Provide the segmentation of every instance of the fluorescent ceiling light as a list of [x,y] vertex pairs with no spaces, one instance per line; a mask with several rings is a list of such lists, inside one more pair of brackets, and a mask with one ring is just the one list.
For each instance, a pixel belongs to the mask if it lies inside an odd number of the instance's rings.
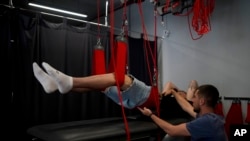
[[34,7],[42,8],[48,10],[59,12],[72,15],[86,18],[88,16],[84,14],[81,14],[73,12],[68,11],[55,8],[50,7],[37,4],[31,3],[27,4]]
[[49,13],[43,12],[39,12],[42,14],[53,16],[62,18],[66,18],[72,20],[86,23],[97,25],[105,27],[111,27],[107,25],[106,25],[93,22],[83,20],[79,19],[71,18],[72,17],[67,17],[59,15]]

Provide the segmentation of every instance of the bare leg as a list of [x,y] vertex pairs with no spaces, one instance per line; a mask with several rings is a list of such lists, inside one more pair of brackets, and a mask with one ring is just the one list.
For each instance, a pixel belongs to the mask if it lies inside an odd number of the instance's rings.
[[[73,77],[73,88],[84,88],[97,90],[100,89],[104,89],[108,87],[116,85],[116,81],[115,77],[113,73],[109,73],[105,74],[95,75],[84,77]],[[121,86],[121,90],[125,90],[126,89],[132,84],[132,80],[129,76],[125,75],[125,78],[123,86]]]
[[[94,75],[85,77],[72,77],[65,74],[57,70],[48,64],[44,62],[42,64],[45,69],[49,75],[48,76],[56,83],[58,90],[62,93],[66,93],[70,91],[77,91],[79,92],[93,90],[97,90],[104,89],[108,87],[116,85],[116,80],[114,74],[112,73],[98,75]],[[126,74],[123,86],[121,86],[121,90],[124,90],[131,86],[133,80],[128,76]],[[44,72],[43,72],[43,73],[47,74]]]
[[115,84],[115,78],[113,74],[114,73],[111,73],[107,74],[95,75],[84,77],[73,77],[73,88],[81,88],[96,89],[96,90],[100,89],[104,89],[110,86],[116,85]]
[[72,88],[71,91],[74,92],[82,92],[93,91],[93,89],[83,88]]
[[198,84],[196,80],[191,80],[189,85],[188,88],[187,93],[187,97],[186,95],[187,100],[191,101],[196,89],[198,88]]

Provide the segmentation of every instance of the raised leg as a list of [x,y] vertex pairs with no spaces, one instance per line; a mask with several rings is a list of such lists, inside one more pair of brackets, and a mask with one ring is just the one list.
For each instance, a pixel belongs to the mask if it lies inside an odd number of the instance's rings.
[[33,65],[33,71],[34,75],[36,78],[40,83],[44,89],[46,93],[51,93],[57,90],[57,86],[55,81],[46,73],[37,65],[38,64],[34,62]]
[[[42,65],[43,66],[47,73],[46,73],[41,69],[39,69],[43,75],[40,76],[38,80],[43,86],[46,92],[48,92],[49,86],[42,82],[48,82],[46,81],[53,82],[55,85],[56,89],[58,88],[59,92],[64,94],[70,91],[77,91],[79,92],[93,90],[102,90],[108,87],[116,85],[116,82],[115,75],[112,73],[105,74],[95,75],[84,77],[73,77],[65,74],[57,70],[51,66],[47,63],[43,62]],[[121,90],[124,90],[131,86],[133,80],[129,76],[125,75],[124,83],[121,87]],[[37,65],[36,66],[37,68],[41,68]]]
[[191,80],[189,85],[188,88],[187,93],[187,97],[186,95],[187,100],[191,101],[196,89],[198,88],[198,82],[195,80]]

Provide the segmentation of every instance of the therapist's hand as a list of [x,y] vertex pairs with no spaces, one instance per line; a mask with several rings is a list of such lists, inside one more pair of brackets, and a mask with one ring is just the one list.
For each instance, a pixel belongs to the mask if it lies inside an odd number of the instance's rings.
[[143,115],[148,116],[152,115],[152,111],[149,109],[145,107],[143,108],[137,107],[141,112]]

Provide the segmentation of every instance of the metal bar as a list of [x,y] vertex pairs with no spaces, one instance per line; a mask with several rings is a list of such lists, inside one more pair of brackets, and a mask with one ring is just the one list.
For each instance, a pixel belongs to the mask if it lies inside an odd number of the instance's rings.
[[[110,28],[110,25],[106,25],[107,23],[104,24],[93,22],[88,21],[74,18],[69,17],[55,14],[44,12],[35,11],[27,9],[21,8],[17,8],[24,11],[26,11],[36,13],[40,13],[46,15],[57,17],[61,18],[65,18],[70,20],[79,21],[77,22],[82,22],[94,25],[98,25],[104,27]],[[129,30],[128,32],[130,33],[143,34],[143,33],[135,31],[133,31]],[[10,8],[14,8],[8,5],[0,4],[0,6],[4,6]],[[118,28],[114,27],[114,30],[118,31],[122,29],[120,28]],[[147,36],[154,37],[154,35],[147,34]],[[160,37],[156,36],[158,37],[156,38],[162,38]]]
[[250,97],[224,97],[224,100],[245,100],[250,101]]

